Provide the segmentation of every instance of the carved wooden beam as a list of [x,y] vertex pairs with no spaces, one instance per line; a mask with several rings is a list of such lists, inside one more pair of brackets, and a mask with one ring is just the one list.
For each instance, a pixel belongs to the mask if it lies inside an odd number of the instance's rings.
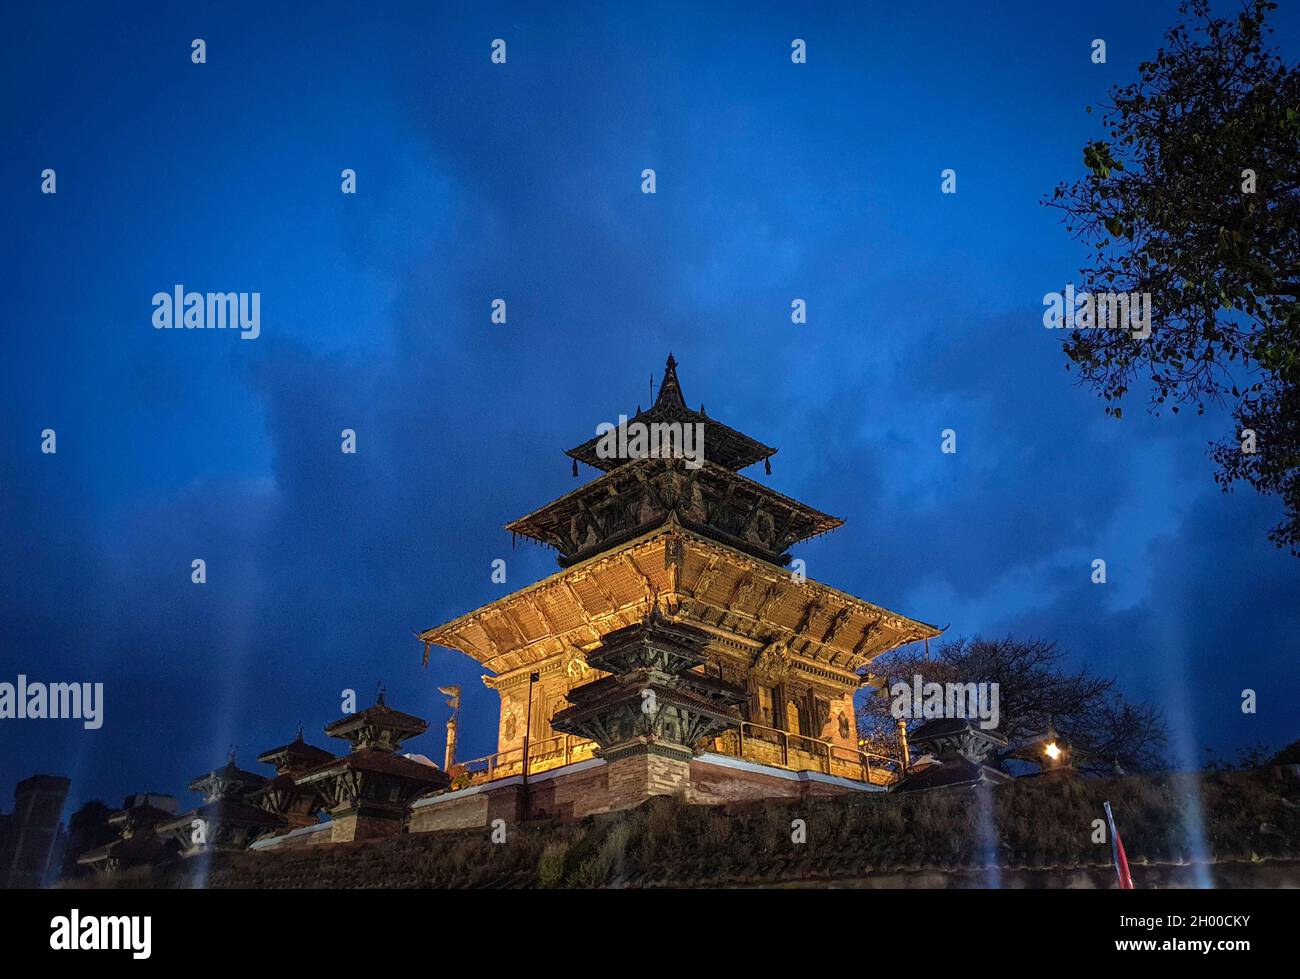
[[591,582],[596,589],[607,604],[608,608],[611,613],[618,609],[619,603],[611,591],[606,587],[599,568],[594,570],[592,574],[588,575],[584,580]]
[[795,514],[794,510],[789,510],[784,519],[780,524],[774,534],[773,543],[773,548],[776,553],[780,554],[785,552],[790,545],[790,530]]
[[530,598],[529,607],[534,611],[547,627],[551,636],[558,636],[560,631],[545,609],[544,603],[541,601],[540,596],[535,595]]
[[735,585],[732,590],[731,594],[726,603],[727,611],[734,611],[737,604],[743,596],[747,594],[754,586],[752,575],[747,572],[742,572],[737,578]]
[[627,566],[640,578],[648,594],[656,591],[653,581],[639,566],[630,552],[623,552],[622,557]]
[[867,622],[863,628],[862,633],[857,642],[853,647],[852,654],[855,658],[863,656],[868,645],[874,637],[878,630],[880,625],[881,617],[877,617]]
[[852,610],[847,606],[842,608],[832,619],[821,642],[827,647],[831,649],[830,664],[834,666],[840,651],[833,648],[832,644],[851,616]]
[[719,556],[715,554],[710,559],[708,563],[697,579],[693,592],[696,597],[702,597],[721,572],[721,561]]
[[511,605],[500,609],[500,615],[514,633],[518,639],[517,649],[527,646],[529,641],[523,630],[511,613]]
[[755,611],[755,616],[760,619],[765,618],[771,608],[783,593],[783,589],[781,585],[774,583],[769,585],[759,602]]
[[583,619],[584,623],[588,626],[592,626],[592,615],[583,603],[580,597],[569,581],[565,580],[560,583],[573,604]]

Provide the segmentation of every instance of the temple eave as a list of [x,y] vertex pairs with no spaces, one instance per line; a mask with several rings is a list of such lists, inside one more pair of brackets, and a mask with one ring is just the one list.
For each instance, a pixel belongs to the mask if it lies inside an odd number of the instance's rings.
[[[733,637],[754,647],[780,639],[801,659],[848,675],[863,668],[876,657],[899,646],[941,634],[937,627],[897,614],[810,579],[798,581],[787,571],[679,525],[662,526],[612,551],[591,557],[528,587],[420,634],[420,640],[464,653],[499,675],[542,663],[569,650],[591,648],[608,632],[639,622],[656,601],[674,617]],[[670,546],[680,551],[674,558]]]
[[[695,469],[678,459],[642,458],[623,463],[620,467],[507,524],[505,529],[548,545],[575,561],[608,548],[663,521],[669,513],[728,542],[735,541],[776,559],[796,543],[842,526],[843,521],[707,460]],[[622,506],[611,509],[607,503],[617,497]]]

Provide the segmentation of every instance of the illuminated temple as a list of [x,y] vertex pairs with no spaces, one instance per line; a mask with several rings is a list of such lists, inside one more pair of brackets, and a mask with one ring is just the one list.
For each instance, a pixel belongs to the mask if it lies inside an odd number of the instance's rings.
[[[898,760],[860,750],[853,694],[872,680],[866,669],[874,658],[903,644],[936,636],[939,630],[807,578],[788,551],[799,542],[835,529],[843,522],[748,478],[740,471],[763,461],[768,472],[774,449],[687,406],[671,354],[653,406],[621,420],[618,442],[598,436],[566,452],[574,462],[599,471],[592,481],[506,526],[512,531],[556,550],[560,572],[421,634],[427,660],[431,643],[459,651],[485,666],[484,683],[500,696],[497,752],[453,767],[451,790],[416,801],[409,826],[414,830],[483,824],[492,817],[573,817],[636,805],[651,795],[676,794],[698,803],[879,789],[898,779]],[[609,454],[608,444],[635,448],[637,429],[675,433],[703,433],[703,451]]]
[[[901,645],[935,636],[938,630],[809,579],[789,548],[843,522],[740,474],[777,451],[687,406],[671,355],[655,403],[566,453],[600,474],[585,485],[506,526],[557,551],[558,573],[421,634],[426,661],[434,643],[468,655],[485,667],[484,683],[499,696],[497,751],[484,758],[454,763],[457,714],[451,715],[443,769],[423,755],[402,753],[402,743],[427,731],[427,721],[388,706],[381,687],[374,705],[325,725],[323,733],[350,744],[340,756],[297,738],[257,756],[275,775],[243,771],[230,759],[191,783],[204,802],[179,816],[173,799],[137,793],[108,822],[120,838],[86,850],[77,862],[100,873],[242,850],[267,851],[447,829],[493,827],[531,819],[568,819],[634,807],[654,796],[670,795],[704,805],[885,790],[898,781],[908,762],[863,750],[858,740],[853,695],[876,682],[867,669],[874,658]],[[460,689],[441,687],[458,711]]]

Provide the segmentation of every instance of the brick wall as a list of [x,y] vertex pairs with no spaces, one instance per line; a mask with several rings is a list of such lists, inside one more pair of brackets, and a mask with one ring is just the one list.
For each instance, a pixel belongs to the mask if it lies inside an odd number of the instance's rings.
[[[593,765],[571,766],[578,770],[530,781],[527,788],[528,819],[579,819],[588,815],[635,807],[654,795],[684,795],[689,788],[690,768],[686,762],[653,755],[639,755]],[[409,831],[415,833],[486,826],[498,817],[511,824],[517,822],[519,794],[524,790],[515,779],[497,787],[487,786],[469,795],[440,799],[412,810],[408,823]]]
[[[855,790],[839,784],[785,774],[770,774],[724,766],[700,757],[686,762],[654,755],[636,755],[609,762],[584,763],[528,783],[528,819],[578,820],[588,815],[633,808],[655,795],[678,795],[691,804],[721,805],[777,798],[805,798],[844,794]],[[483,827],[500,818],[513,825],[517,820],[521,786],[515,778],[493,787],[489,784],[467,795],[433,798],[437,801],[412,809],[407,828],[412,833]]]
[[395,835],[401,832],[402,824],[400,819],[389,818],[353,813],[332,818],[332,827],[331,842],[349,842]]
[[803,799],[847,794],[858,790],[831,782],[813,779],[792,777],[790,773],[770,774],[715,764],[704,758],[694,758],[690,763],[690,787],[687,797],[688,803],[702,805],[724,805],[769,799],[796,798]]
[[480,791],[471,795],[443,800],[437,803],[413,809],[408,820],[408,831],[415,833],[488,826],[489,797],[487,791]]
[[608,787],[608,764],[600,764],[580,771],[530,783],[528,792],[530,818],[543,818],[576,819],[596,811],[607,811]]

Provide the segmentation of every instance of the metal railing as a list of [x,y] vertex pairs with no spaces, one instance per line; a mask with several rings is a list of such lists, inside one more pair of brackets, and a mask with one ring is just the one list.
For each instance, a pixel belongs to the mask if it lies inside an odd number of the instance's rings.
[[[901,777],[901,764],[897,758],[749,722],[741,722],[738,729],[713,739],[711,748],[718,753],[796,771],[817,770],[827,774],[880,785],[890,784]],[[597,747],[594,742],[571,735],[555,735],[529,743],[526,770],[530,776],[592,758]],[[524,748],[519,747],[459,763],[453,767],[464,768],[467,777],[458,778],[454,788],[461,788],[523,774]]]
[[[528,746],[527,772],[530,776],[592,758],[596,747],[594,742],[571,735],[554,735],[550,737],[530,742]],[[522,774],[524,769],[524,750],[522,746],[479,758],[457,763],[452,767],[465,769],[468,775],[466,782],[458,788]]]
[[835,744],[829,741],[750,722],[741,722],[738,731],[729,732],[716,740],[716,750],[723,754],[798,771],[819,770],[827,774],[878,784],[889,784],[901,777],[901,765],[898,759],[889,756]]

